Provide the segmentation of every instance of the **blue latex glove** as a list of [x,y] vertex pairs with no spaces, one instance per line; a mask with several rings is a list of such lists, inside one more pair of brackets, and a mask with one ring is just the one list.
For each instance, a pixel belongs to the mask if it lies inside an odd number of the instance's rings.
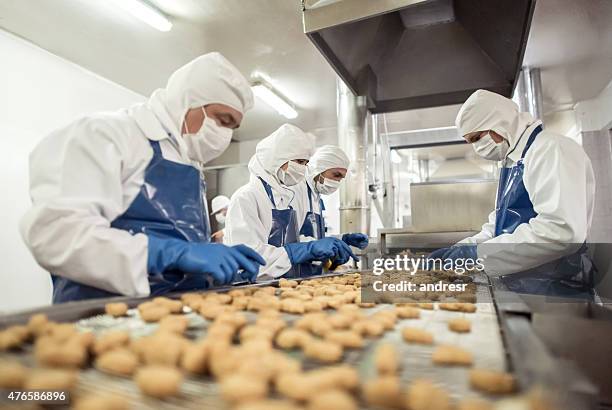
[[365,249],[368,245],[369,241],[367,235],[360,233],[350,233],[342,235],[342,240],[350,246],[354,246],[360,249]]
[[345,243],[335,238],[329,237],[309,242],[300,242],[288,244],[284,246],[287,251],[290,260],[292,264],[297,264],[315,261],[325,261],[330,260],[340,263],[343,259],[345,264],[351,256],[357,258]]
[[148,248],[148,259],[147,264],[148,272],[152,274],[160,274],[166,271],[175,270],[190,274],[209,274],[217,284],[227,284],[231,283],[235,273],[242,269],[241,275],[244,279],[255,280],[261,265],[265,265],[265,260],[254,250],[244,245],[230,246],[219,244],[206,244],[190,242],[177,239],[164,239],[149,235]]

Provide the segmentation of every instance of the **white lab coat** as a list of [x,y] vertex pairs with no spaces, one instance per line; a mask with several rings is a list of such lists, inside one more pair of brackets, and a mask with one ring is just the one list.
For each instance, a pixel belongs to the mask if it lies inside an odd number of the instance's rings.
[[[485,271],[492,276],[503,275],[522,271],[539,266],[575,252],[586,239],[591,224],[594,206],[595,184],[594,175],[591,163],[581,146],[569,138],[544,130],[538,135],[525,156],[523,181],[537,216],[529,221],[518,226],[513,233],[494,237],[496,212],[493,210],[479,233],[459,242],[464,243],[479,244],[477,250],[478,257],[484,260]],[[542,122],[530,120],[531,124],[524,131],[510,141],[511,151],[506,160],[506,167],[511,167],[517,163],[531,133]]]
[[[292,266],[285,248],[269,245],[268,240],[272,225],[272,204],[258,176],[263,179],[271,186],[277,209],[286,209],[291,205],[295,208],[298,204],[294,201],[295,193],[289,188],[280,184],[276,176],[278,169],[286,162],[293,159],[308,159],[312,154],[315,141],[296,127],[285,124],[274,133],[263,140],[258,144],[256,153],[249,162],[249,169],[251,174],[249,183],[241,187],[232,195],[226,219],[224,243],[230,245],[243,243],[260,253],[267,263],[261,268],[259,274],[259,280],[278,277],[288,272]],[[295,213],[299,216],[301,210],[297,209]]]

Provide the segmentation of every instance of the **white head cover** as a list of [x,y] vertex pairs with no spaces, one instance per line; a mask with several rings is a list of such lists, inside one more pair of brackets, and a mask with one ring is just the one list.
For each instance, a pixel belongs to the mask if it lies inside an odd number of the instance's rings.
[[478,131],[493,130],[509,142],[510,147],[514,146],[522,134],[535,120],[529,113],[519,112],[519,108],[513,101],[498,94],[484,90],[477,90],[468,98],[459,111],[455,123],[461,136]]
[[314,150],[314,139],[296,126],[289,124],[284,124],[270,135],[259,142],[256,147],[256,152],[249,164],[249,169],[257,175],[263,170],[267,173],[275,177],[278,170],[283,164],[289,161],[299,159],[310,159]]
[[216,213],[229,206],[230,200],[227,196],[221,195],[214,197],[211,202],[211,215],[215,214]]
[[224,56],[217,52],[212,52],[196,58],[177,70],[170,76],[165,89],[158,89],[151,96],[148,102],[149,107],[166,129],[176,136],[180,136],[185,115],[189,109],[195,108],[215,103],[227,105],[237,110],[243,114],[253,107],[253,95],[248,81]]
[[324,171],[334,168],[341,168],[348,169],[350,164],[350,160],[344,151],[340,147],[332,145],[324,145],[315,151],[308,164],[308,179],[311,180]]

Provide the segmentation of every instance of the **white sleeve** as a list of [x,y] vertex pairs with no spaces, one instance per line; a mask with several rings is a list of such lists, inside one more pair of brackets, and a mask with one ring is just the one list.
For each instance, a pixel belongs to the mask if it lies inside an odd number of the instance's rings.
[[[270,230],[269,226],[265,226],[263,221],[264,217],[260,213],[260,207],[256,197],[256,193],[242,190],[236,192],[231,199],[227,214],[224,243],[228,245],[244,244],[252,248],[260,254],[267,263],[260,269],[259,276],[268,276],[277,277],[282,275],[291,269],[291,264],[287,252],[284,247],[278,247],[268,244],[268,238]],[[262,209],[261,211],[271,213],[269,209]],[[271,215],[265,220],[270,220],[269,225],[271,225]]]
[[30,192],[33,204],[21,220],[20,229],[23,238],[37,262],[48,271],[75,281],[111,292],[132,296],[146,296],[150,292],[147,271],[147,236],[140,234],[133,236],[126,231],[111,228],[109,223],[124,211],[122,176],[123,161],[126,147],[121,145],[121,135],[112,135],[112,130],[99,121],[84,119],[52,134],[41,143],[30,156]]
[[458,242],[460,244],[478,244],[489,240],[494,237],[496,216],[496,212],[494,209],[488,216],[488,221],[482,225],[480,232],[470,237],[464,239]]
[[552,140],[548,140],[533,146],[526,157],[523,181],[537,215],[527,223],[520,224],[513,233],[500,235],[479,246],[478,255],[484,259],[485,270],[491,274],[505,274],[523,271],[546,263],[575,252],[586,239],[589,224],[588,217],[593,191],[589,181],[592,177],[592,170],[589,160],[579,146]]

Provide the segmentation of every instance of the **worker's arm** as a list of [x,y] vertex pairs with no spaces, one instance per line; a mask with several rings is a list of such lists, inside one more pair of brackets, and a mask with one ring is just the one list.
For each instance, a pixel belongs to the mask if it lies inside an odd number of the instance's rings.
[[478,257],[484,257],[485,270],[490,274],[505,274],[523,271],[557,259],[576,251],[586,239],[594,193],[594,179],[591,164],[581,147],[572,141],[563,137],[549,136],[546,140],[535,143],[526,156],[523,180],[537,216],[526,223],[519,225],[513,233],[501,235],[486,242],[478,247]]
[[478,244],[489,240],[494,237],[496,216],[496,211],[494,210],[488,215],[488,221],[482,225],[480,232],[470,237],[464,239],[458,242],[458,244]]
[[[141,169],[131,169],[123,160],[129,157],[131,148],[124,133],[116,132],[100,120],[84,119],[62,130],[57,131],[42,142],[30,156],[30,192],[33,203],[32,207],[21,220],[20,229],[23,238],[38,263],[50,272],[104,290],[130,296],[145,296],[150,292],[147,274],[147,236],[142,234],[132,235],[126,231],[110,228],[110,222],[123,212],[132,198],[126,198],[122,181],[126,173],[143,174],[148,161],[136,165]],[[145,139],[145,149],[150,149]]]
[[[284,247],[278,247],[268,244],[269,228],[265,227],[258,213],[259,209],[256,193],[249,191],[239,190],[232,197],[227,213],[224,240],[225,244],[229,245],[244,244],[252,248],[262,256],[267,264],[260,269],[259,275],[268,275],[274,277],[281,276],[290,270],[292,265],[287,252]],[[269,208],[263,211],[269,212]]]

